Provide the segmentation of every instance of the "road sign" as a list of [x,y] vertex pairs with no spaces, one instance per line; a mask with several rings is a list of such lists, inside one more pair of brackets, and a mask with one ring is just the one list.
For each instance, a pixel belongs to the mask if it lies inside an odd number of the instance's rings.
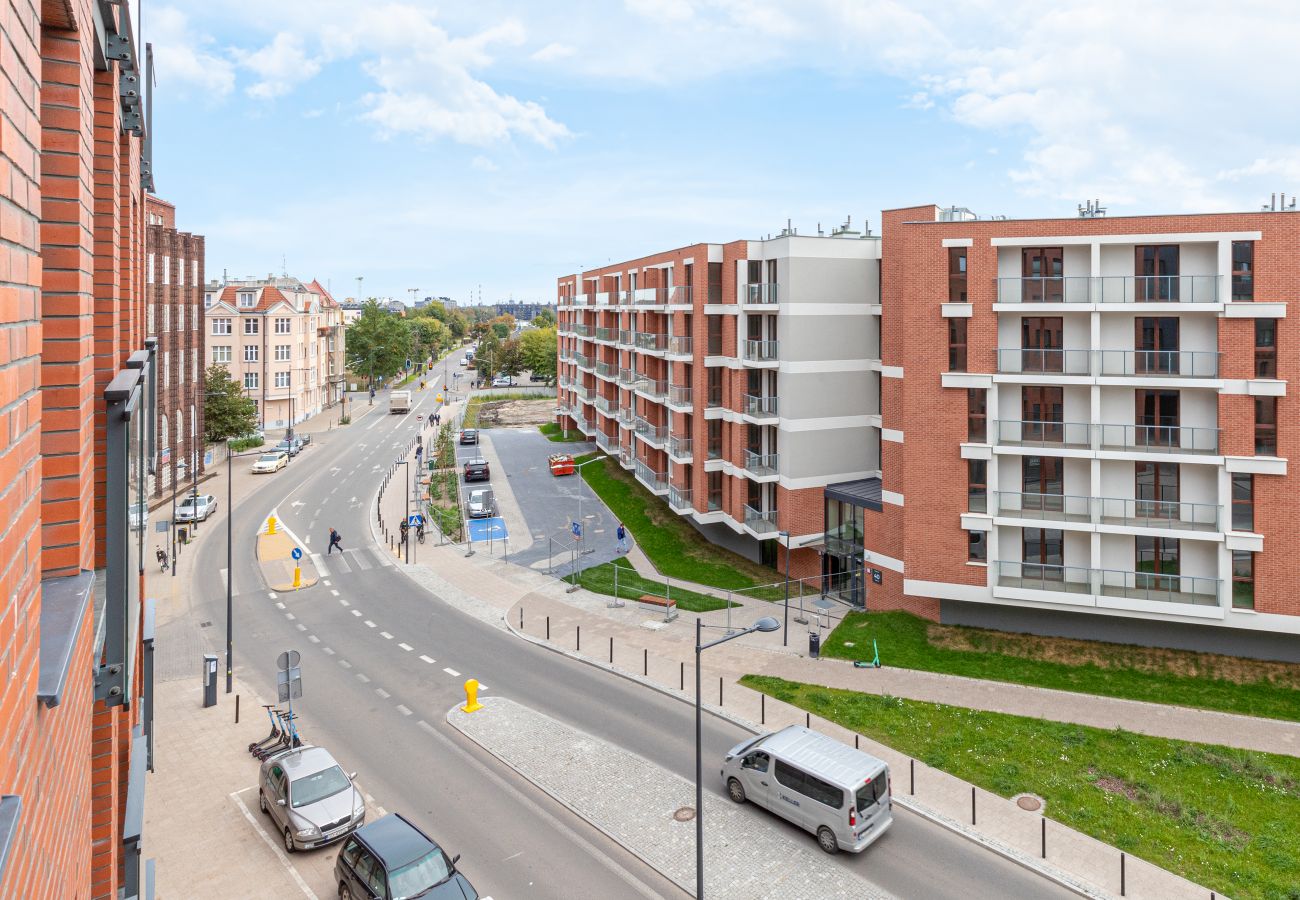
[[574,520],[571,524],[571,532],[576,540],[582,540],[582,523]]
[[277,658],[277,664],[280,671],[277,674],[277,696],[278,702],[285,702],[302,697],[301,671],[299,665],[301,657],[297,650],[282,651]]
[[412,527],[416,527],[424,523],[422,514],[411,514],[408,519],[408,524]]
[[301,548],[296,547],[291,551],[292,558],[296,561],[301,559],[303,555]]

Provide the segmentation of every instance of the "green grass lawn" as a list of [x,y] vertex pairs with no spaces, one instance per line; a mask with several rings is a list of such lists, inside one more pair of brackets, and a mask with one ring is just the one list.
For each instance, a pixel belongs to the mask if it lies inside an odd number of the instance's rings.
[[575,429],[568,432],[568,436],[566,437],[563,429],[556,423],[546,423],[539,426],[539,431],[548,438],[551,442],[585,442],[589,440],[583,433]]
[[[637,544],[663,575],[723,589],[737,590],[776,582],[781,576],[773,569],[760,565],[705,540],[693,526],[670,510],[664,500],[650,493],[614,460],[608,459],[582,468],[584,480],[632,534]],[[781,590],[773,590],[762,599],[779,599]]]
[[1258,661],[1184,651],[1034,636],[955,626],[938,625],[904,612],[850,613],[821,647],[824,655],[847,659],[870,659],[872,639],[877,642],[882,664],[887,665],[1136,700],[1165,703],[1288,720],[1300,720],[1300,665]]
[[[618,597],[631,603],[642,595],[669,596],[676,601],[679,610],[691,612],[706,612],[726,608],[725,600],[672,587],[668,590],[663,582],[643,578],[628,565],[620,563],[617,575]],[[614,596],[615,574],[615,563],[610,562],[586,569],[579,572],[579,583],[585,589],[610,596]]]
[[[1241,898],[1300,898],[1300,759],[1079,726],[827,688],[750,675],[742,683],[874,739],[912,757],[1006,798],[1026,791],[1045,797],[1048,817],[1208,887]],[[894,787],[906,784],[896,772]]]

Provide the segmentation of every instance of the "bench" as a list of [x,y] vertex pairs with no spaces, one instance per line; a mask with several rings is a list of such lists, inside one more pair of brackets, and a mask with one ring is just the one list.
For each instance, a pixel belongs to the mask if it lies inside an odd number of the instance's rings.
[[678,615],[676,600],[666,598],[653,595],[642,595],[638,598],[638,602],[644,605],[663,609],[665,614],[665,621],[670,621]]

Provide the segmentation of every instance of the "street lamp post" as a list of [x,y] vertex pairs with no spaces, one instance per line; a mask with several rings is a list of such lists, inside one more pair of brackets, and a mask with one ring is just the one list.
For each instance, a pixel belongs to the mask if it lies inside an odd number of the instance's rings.
[[410,557],[411,551],[409,531],[410,511],[410,472],[409,461],[404,459],[397,463],[405,468],[405,517],[403,521],[407,523],[408,526],[403,539],[406,545],[406,563],[409,565],[411,561]]
[[704,848],[702,770],[702,694],[701,655],[704,650],[741,636],[756,632],[768,633],[781,629],[781,624],[773,617],[762,617],[749,627],[722,637],[706,644],[701,643],[703,624],[701,619],[697,617],[695,652],[695,672],[696,680],[695,703],[695,776],[696,860],[696,900],[704,900]]
[[233,452],[230,439],[227,437],[227,487],[227,528],[226,607],[227,616],[226,621],[226,693],[231,693],[233,689],[233,487]]
[[[599,454],[591,459],[579,464],[575,468],[575,473],[578,477],[579,488],[577,497],[578,505],[578,520],[585,540],[586,531],[581,509],[583,489],[583,483],[581,470],[584,466],[603,459]],[[596,548],[584,546],[580,552],[583,554],[593,553]]]
[[784,610],[783,646],[788,646],[789,601],[789,588],[790,584],[789,579],[790,533],[787,531],[781,531],[777,533],[786,539],[786,568]]

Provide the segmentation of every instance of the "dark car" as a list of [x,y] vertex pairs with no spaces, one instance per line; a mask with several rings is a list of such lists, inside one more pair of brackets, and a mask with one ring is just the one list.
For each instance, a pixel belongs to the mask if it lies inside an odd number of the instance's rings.
[[392,813],[360,828],[347,839],[336,861],[335,872],[340,900],[408,900],[417,896],[426,900],[476,900],[479,896],[471,884],[454,867],[460,855],[449,858],[439,845],[399,814]]
[[477,444],[479,441],[477,429],[463,429],[460,434],[459,441],[460,444]]
[[544,382],[549,381],[548,376],[536,373],[531,373],[528,380],[533,383]]
[[481,457],[477,457],[465,461],[464,468],[464,479],[466,482],[473,481],[486,481],[490,480],[490,469],[487,460]]

